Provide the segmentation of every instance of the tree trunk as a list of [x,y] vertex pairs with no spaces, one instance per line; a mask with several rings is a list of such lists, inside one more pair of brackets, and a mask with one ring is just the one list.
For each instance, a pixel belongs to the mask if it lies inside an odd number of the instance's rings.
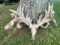
[[38,18],[39,20],[39,15],[43,13],[44,13],[44,11],[46,7],[48,0],[20,0],[20,5],[22,5],[22,7],[25,6],[24,9],[25,7],[24,11],[24,15],[25,17],[28,13],[30,17],[33,21],[33,23],[37,23]]

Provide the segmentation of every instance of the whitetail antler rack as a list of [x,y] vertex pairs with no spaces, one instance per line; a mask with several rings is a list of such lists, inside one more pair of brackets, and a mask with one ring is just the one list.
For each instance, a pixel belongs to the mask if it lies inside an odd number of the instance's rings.
[[[43,15],[40,15],[38,20],[38,19],[37,24],[34,23],[32,24],[32,19],[30,18],[28,13],[26,17],[24,16],[24,13],[23,14],[24,6],[21,8],[21,5],[18,7],[17,11],[14,11],[14,10],[10,9],[11,12],[14,12],[11,14],[12,17],[14,16],[15,18],[9,22],[4,28],[7,30],[10,29],[14,25],[15,22],[17,22],[17,28],[21,28],[21,25],[20,24],[22,22],[29,26],[30,28],[31,29],[32,37],[33,40],[35,39],[35,35],[37,31],[37,29],[40,26],[44,28],[47,28],[48,26],[50,21],[53,21],[55,23],[55,25],[58,25],[56,24],[56,20],[54,19],[54,10],[53,10],[53,4],[51,6],[49,2],[48,11],[47,10],[45,10],[45,15],[44,15],[44,18]],[[47,25],[45,27],[43,26],[44,23],[47,23]],[[18,15],[17,17],[16,15]],[[43,17],[43,18],[42,17]]]

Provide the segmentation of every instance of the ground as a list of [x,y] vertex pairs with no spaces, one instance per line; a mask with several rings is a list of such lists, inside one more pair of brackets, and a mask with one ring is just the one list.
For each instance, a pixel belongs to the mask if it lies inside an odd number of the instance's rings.
[[0,4],[0,45],[60,45],[60,2],[53,2],[54,6],[55,14],[55,18],[57,22],[57,25],[59,26],[55,26],[54,23],[51,22],[48,28],[46,29],[44,29],[40,27],[39,28],[36,35],[36,38],[33,42],[31,39],[31,32],[28,26],[24,26],[26,25],[22,26],[22,28],[21,29],[17,29],[16,30],[15,25],[13,29],[6,31],[4,30],[4,26],[12,19],[10,15],[11,11],[10,13],[9,9],[14,9],[15,11],[18,6],[18,4],[6,6],[3,5],[5,4]]

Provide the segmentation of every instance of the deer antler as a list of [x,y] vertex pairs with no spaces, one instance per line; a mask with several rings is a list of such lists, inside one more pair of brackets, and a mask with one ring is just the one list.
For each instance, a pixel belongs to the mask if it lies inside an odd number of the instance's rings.
[[[40,25],[38,24],[40,26],[44,28],[47,28],[49,24],[50,21],[53,21],[57,27],[56,19],[55,21],[54,16],[53,3],[50,7],[50,2],[49,5],[48,11],[46,10],[45,9],[45,14],[44,18],[40,21],[41,24]],[[47,23],[47,25],[45,27],[41,25],[45,24],[43,23]],[[39,18],[39,20],[40,20],[40,19]],[[39,21],[38,20],[38,22],[39,22]]]
[[[25,18],[24,14],[23,10],[24,12],[24,8],[25,6],[22,7],[21,4],[17,9],[17,11],[11,10],[10,8],[10,10],[12,13],[13,11],[12,16],[15,16],[15,18],[5,26],[5,29],[7,29],[11,28],[14,24],[15,22],[19,22],[17,24],[18,29],[20,27],[19,24],[20,23],[22,22],[29,26],[30,30],[31,28],[32,37],[33,41],[35,39],[35,35],[37,31],[37,28],[40,26],[44,28],[47,28],[49,26],[49,22],[52,21],[57,25],[55,18],[54,20],[54,16],[53,3],[52,5],[51,7],[49,2],[49,6],[48,11],[46,9],[45,12],[44,18],[43,15],[40,15],[36,25],[34,22],[32,25],[32,20],[29,16],[29,14],[27,14]],[[43,24],[46,23],[48,24],[44,27]],[[17,16],[18,14],[18,18]],[[42,19],[42,17],[43,17],[43,18]]]
[[12,17],[12,18],[16,16],[17,15],[17,11],[15,11],[11,9],[8,9],[12,12],[14,13],[10,14]]

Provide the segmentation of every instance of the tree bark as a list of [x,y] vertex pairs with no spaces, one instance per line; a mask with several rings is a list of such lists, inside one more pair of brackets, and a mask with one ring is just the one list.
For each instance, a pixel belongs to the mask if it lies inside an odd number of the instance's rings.
[[33,21],[33,23],[37,23],[38,18],[39,20],[39,15],[45,12],[45,10],[48,0],[20,0],[20,5],[22,5],[22,7],[25,6],[24,9],[24,17],[25,15],[25,18],[28,13],[30,17]]

